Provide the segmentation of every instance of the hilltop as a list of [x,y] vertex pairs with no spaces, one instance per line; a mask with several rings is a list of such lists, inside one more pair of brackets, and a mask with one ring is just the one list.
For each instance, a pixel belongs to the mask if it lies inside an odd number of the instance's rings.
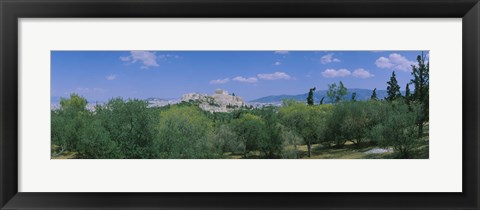
[[236,96],[233,94],[229,95],[227,90],[217,89],[213,95],[204,94],[200,93],[187,93],[182,96],[181,101],[188,102],[192,101],[201,103],[198,105],[203,110],[211,112],[227,112],[234,111],[232,110],[246,105],[242,97]]

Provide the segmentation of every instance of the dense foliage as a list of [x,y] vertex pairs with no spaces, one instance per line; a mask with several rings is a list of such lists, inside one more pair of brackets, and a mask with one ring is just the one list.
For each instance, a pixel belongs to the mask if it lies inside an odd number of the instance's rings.
[[417,158],[418,150],[423,145],[428,145],[428,139],[423,138],[428,122],[428,64],[423,56],[418,57],[419,66],[412,66],[412,83],[415,88],[412,95],[407,85],[406,95],[402,96],[394,72],[388,83],[389,96],[384,100],[378,99],[374,89],[370,101],[357,101],[354,97],[345,100],[348,90],[342,83],[329,85],[328,96],[333,103],[325,104],[313,104],[314,88],[310,89],[306,103],[286,99],[281,106],[266,106],[258,108],[243,107],[228,113],[215,113],[204,111],[193,101],[159,107],[148,107],[148,103],[142,100],[115,98],[90,110],[87,109],[87,100],[76,94],[61,99],[60,108],[51,111],[51,126],[52,154],[54,158],[67,151],[76,153],[76,158],[111,159],[126,158],[130,159],[157,158],[189,159],[224,158],[228,155],[237,155],[244,158],[300,158],[298,147],[306,146],[306,157],[312,157],[312,145],[319,145],[320,150],[330,148],[344,148],[348,143],[358,149],[372,146],[395,150],[395,158]]

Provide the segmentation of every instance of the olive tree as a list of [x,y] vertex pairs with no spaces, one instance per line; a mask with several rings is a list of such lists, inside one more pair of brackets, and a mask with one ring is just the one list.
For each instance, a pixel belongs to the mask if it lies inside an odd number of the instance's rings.
[[341,132],[344,133],[345,138],[353,143],[358,147],[359,147],[362,141],[367,137],[369,130],[370,126],[369,126],[371,118],[368,114],[367,109],[367,102],[357,101],[359,102],[345,102],[338,106],[335,111],[340,111],[345,112],[343,122],[340,123]]
[[277,109],[275,106],[267,106],[253,111],[253,113],[262,118],[265,123],[265,138],[259,139],[258,144],[259,149],[264,153],[265,157],[270,158],[275,158],[281,156],[284,146],[284,139],[282,138],[282,134],[284,130],[284,126],[280,123],[280,119],[278,118]]
[[80,155],[78,156],[82,158],[101,159],[113,159],[124,158],[116,141],[111,140],[109,134],[102,126],[99,120],[94,120],[83,127],[79,133],[79,141],[77,146],[77,150]]
[[385,114],[385,102],[378,101],[374,100],[368,101],[345,102],[338,105],[335,110],[337,112],[344,112],[344,115],[340,114],[339,115],[344,117],[340,124],[340,132],[342,133],[346,140],[351,141],[356,147],[360,147],[362,143],[368,139],[371,129],[376,125],[382,121]]
[[239,154],[239,153],[243,154],[243,146],[242,142],[238,141],[237,136],[232,127],[228,124],[221,124],[215,129],[214,134],[214,138],[216,143],[217,141],[217,146],[219,146],[222,152],[231,152],[235,154]]
[[190,158],[214,158],[220,156],[222,152],[218,150],[213,140],[213,124],[206,116],[204,112],[195,106],[172,106],[171,108],[160,113],[160,118],[158,124],[158,133],[154,146],[158,158],[171,158],[175,159]]
[[279,109],[279,114],[281,118],[284,125],[291,129],[300,136],[301,136],[304,142],[307,146],[307,152],[308,157],[311,157],[311,152],[312,144],[319,142],[323,135],[324,129],[324,125],[326,118],[328,105],[312,106],[308,106],[304,104],[300,103],[294,103],[287,106],[284,106]]
[[266,141],[267,136],[266,131],[266,127],[265,123],[261,117],[249,113],[244,113],[239,118],[232,121],[232,125],[233,129],[237,136],[237,140],[240,142],[243,147],[243,156],[247,158],[247,154],[251,151],[259,148],[259,142]]
[[110,138],[115,141],[124,157],[134,159],[151,158],[153,154],[152,147],[153,141],[155,137],[155,123],[158,119],[156,112],[156,110],[147,108],[148,103],[142,100],[133,99],[125,100],[121,98],[116,98],[108,101],[105,105],[96,107],[95,113],[96,119],[100,120],[102,125],[109,134]]
[[398,153],[400,158],[410,158],[412,151],[419,146],[420,142],[418,135],[418,126],[415,124],[417,117],[418,106],[413,108],[414,111],[409,111],[409,107],[402,101],[396,101],[386,110],[386,114],[382,122],[376,125],[372,130],[370,136],[374,141],[378,142],[380,146],[387,147],[391,147]]
[[60,106],[58,110],[51,110],[51,141],[52,147],[55,145],[60,147],[60,151],[55,154],[51,154],[54,156],[59,155],[65,151],[76,151],[79,140],[79,132],[84,126],[88,124],[89,117],[90,113],[86,108],[87,103],[86,99],[74,93],[70,95],[70,98],[61,98],[60,102]]
[[326,146],[331,146],[333,143],[338,149],[344,146],[348,139],[348,137],[344,130],[343,124],[347,116],[348,111],[347,102],[341,102],[334,106],[332,111],[328,114],[325,125],[324,140],[321,142]]

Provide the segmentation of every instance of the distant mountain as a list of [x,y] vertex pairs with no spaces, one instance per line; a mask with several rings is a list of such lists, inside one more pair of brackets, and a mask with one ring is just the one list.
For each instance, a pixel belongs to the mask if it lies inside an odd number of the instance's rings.
[[[255,103],[276,104],[281,104],[283,99],[292,99],[298,101],[302,101],[306,102],[306,100],[308,93],[293,95],[273,95],[264,97],[249,101],[249,103]],[[348,89],[348,94],[344,97],[347,101],[351,99],[353,93],[356,93],[356,100],[366,100],[370,99],[373,90],[367,89]],[[323,96],[324,98],[325,96],[324,103],[331,103],[330,99],[327,96],[327,90],[319,90],[314,93],[314,102],[319,103]],[[376,90],[377,98],[382,99],[387,96],[387,90]],[[404,92],[401,93],[404,94]]]

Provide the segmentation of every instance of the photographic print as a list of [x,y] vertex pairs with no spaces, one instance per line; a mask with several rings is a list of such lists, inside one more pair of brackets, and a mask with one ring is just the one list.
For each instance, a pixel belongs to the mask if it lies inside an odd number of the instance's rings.
[[153,51],[134,50],[130,51],[51,51],[51,159],[429,159],[429,51],[241,51]]

